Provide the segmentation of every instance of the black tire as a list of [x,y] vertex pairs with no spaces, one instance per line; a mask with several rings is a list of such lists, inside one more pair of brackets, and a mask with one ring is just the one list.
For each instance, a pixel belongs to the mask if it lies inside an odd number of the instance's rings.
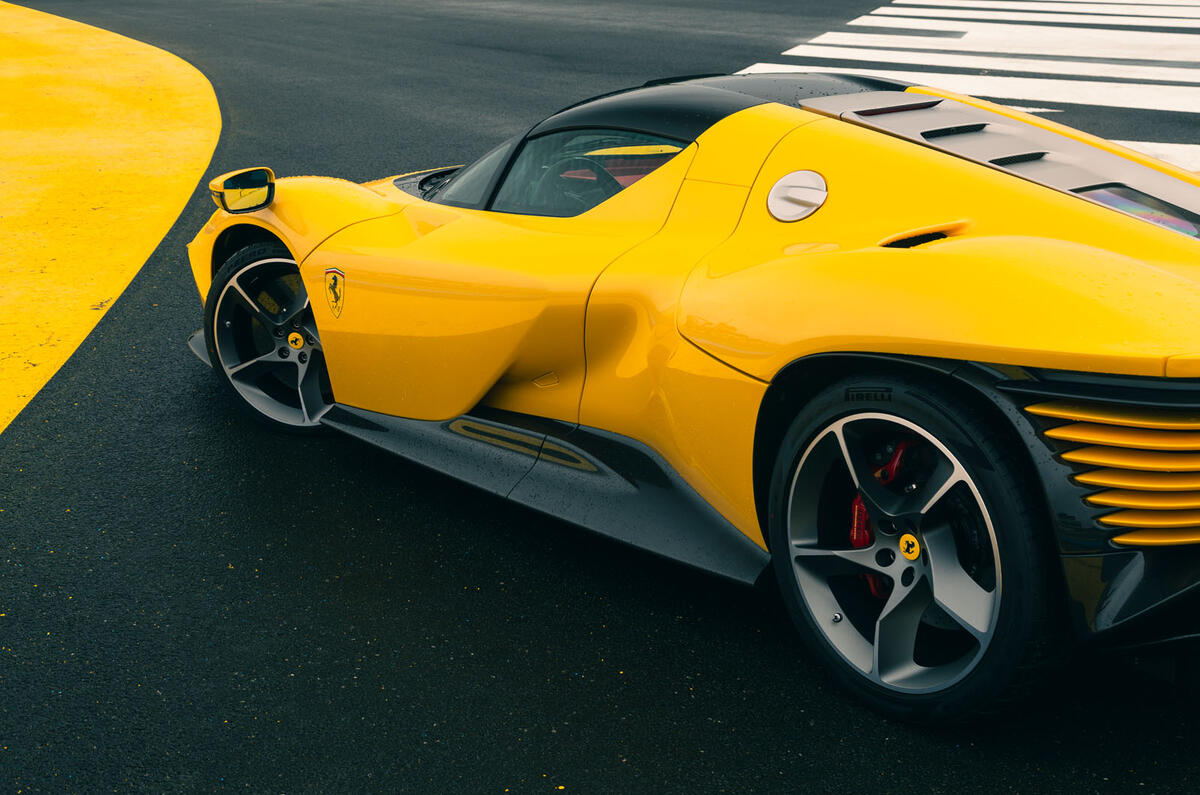
[[320,340],[297,264],[286,247],[276,242],[261,242],[244,247],[229,257],[215,275],[205,302],[204,337],[213,372],[250,416],[274,429],[306,434],[321,432],[320,417],[334,403]]
[[[782,439],[771,480],[769,535],[774,567],[786,607],[810,651],[828,667],[836,679],[875,710],[897,719],[920,722],[952,722],[1014,702],[1026,693],[1048,651],[1054,616],[1048,535],[1037,489],[1017,446],[966,398],[909,377],[864,374],[830,385],[802,407]],[[870,508],[871,547],[865,547],[861,523],[850,540],[857,507]],[[840,550],[837,533],[844,516],[848,551]],[[896,555],[906,543],[917,550],[915,561]],[[919,515],[911,512],[932,495],[931,507]],[[943,476],[950,485],[938,498],[937,484]],[[906,659],[908,633],[912,635],[912,654]],[[877,499],[864,500],[857,496],[869,492]],[[907,466],[913,475],[896,475]],[[919,542],[911,546],[906,530]]]

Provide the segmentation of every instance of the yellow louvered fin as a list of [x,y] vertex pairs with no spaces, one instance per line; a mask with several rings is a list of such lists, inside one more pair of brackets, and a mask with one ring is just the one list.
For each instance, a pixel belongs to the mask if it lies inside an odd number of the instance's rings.
[[1119,530],[1110,542],[1123,546],[1164,546],[1200,544],[1200,412],[1123,406],[1087,401],[1056,400],[1029,405],[1024,410],[1035,416],[1068,421],[1061,425],[1041,431],[1047,439],[1083,445],[1059,454],[1063,461],[1097,468],[1070,476],[1077,485],[1103,490],[1081,497],[1086,503],[1107,514],[1096,517],[1101,524]]
[[1200,509],[1200,491],[1153,492],[1124,490],[1112,490],[1098,493],[1087,497],[1088,502],[1095,505],[1135,509],[1158,510],[1179,510]]
[[1109,447],[1091,446],[1070,451],[1061,455],[1064,460],[1076,463],[1115,468],[1148,470],[1156,472],[1200,472],[1200,453],[1160,452]]
[[1169,431],[1134,428],[1088,423],[1074,423],[1053,428],[1045,431],[1044,435],[1050,438],[1074,442],[1151,450],[1180,451],[1191,451],[1200,450],[1200,432]]
[[1123,510],[1100,517],[1099,521],[1110,526],[1134,528],[1155,529],[1200,527],[1200,511],[1164,511],[1142,510]]
[[1195,544],[1200,543],[1200,527],[1189,527],[1169,530],[1139,530],[1127,533],[1115,537],[1110,540],[1116,544],[1130,546],[1162,546]]
[[1025,411],[1040,416],[1094,423],[1152,429],[1185,431],[1190,430],[1200,431],[1200,414],[1191,412],[1167,410],[1150,410],[1131,407],[1059,401],[1053,401],[1026,406]]
[[1144,472],[1133,470],[1111,469],[1099,469],[1082,473],[1073,477],[1079,484],[1116,489],[1152,491],[1181,491],[1200,490],[1200,472]]

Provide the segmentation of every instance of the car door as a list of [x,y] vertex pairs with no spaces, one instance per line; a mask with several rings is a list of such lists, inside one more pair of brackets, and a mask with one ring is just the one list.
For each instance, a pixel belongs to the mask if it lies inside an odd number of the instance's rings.
[[514,145],[500,147],[455,176],[429,200],[415,201],[401,213],[348,227],[321,246],[305,266],[311,295],[317,279],[336,280],[341,292],[313,302],[337,402],[395,416],[435,420],[455,417],[480,404],[575,423],[584,379],[584,319],[587,294],[608,263],[662,228],[694,153],[694,146],[640,133],[603,129],[555,131]]

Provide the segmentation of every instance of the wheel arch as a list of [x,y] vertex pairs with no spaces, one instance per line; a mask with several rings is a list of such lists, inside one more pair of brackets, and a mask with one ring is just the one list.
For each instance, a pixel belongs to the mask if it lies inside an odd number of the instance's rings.
[[1051,515],[1044,484],[1029,445],[1039,443],[1037,432],[1012,401],[992,386],[1005,376],[985,366],[965,361],[887,354],[842,352],[816,354],[792,361],[773,378],[760,404],[753,448],[753,486],[756,512],[769,545],[769,488],[779,446],[796,412],[822,390],[841,379],[859,373],[914,376],[935,384],[985,413],[1019,451],[1021,463],[1039,483],[1038,498],[1041,515],[1048,519]]
[[295,253],[283,238],[268,228],[254,223],[239,223],[222,230],[214,242],[212,250],[210,278],[214,277],[221,267],[233,254],[249,245],[268,242],[277,243],[287,248],[295,259]]

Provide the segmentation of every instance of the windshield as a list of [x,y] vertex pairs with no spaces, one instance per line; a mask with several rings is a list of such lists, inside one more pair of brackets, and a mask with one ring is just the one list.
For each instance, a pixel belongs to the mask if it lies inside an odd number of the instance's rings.
[[518,141],[518,137],[504,142],[471,164],[458,171],[446,182],[427,197],[428,201],[455,206],[479,208],[487,200],[490,189],[494,184],[497,174],[507,161],[507,157]]

